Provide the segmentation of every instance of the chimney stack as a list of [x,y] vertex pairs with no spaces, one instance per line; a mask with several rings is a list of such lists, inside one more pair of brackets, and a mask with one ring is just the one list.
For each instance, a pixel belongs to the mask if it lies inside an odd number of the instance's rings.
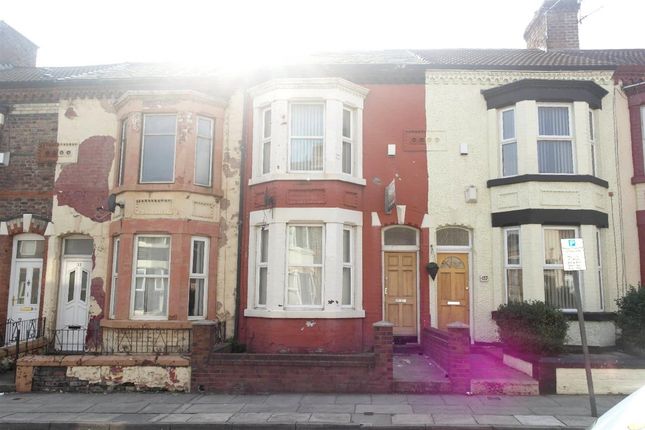
[[579,49],[578,26],[578,14],[581,0],[545,0],[541,7],[535,14],[525,31],[524,38],[527,44],[527,48],[535,48],[544,50],[573,49]]

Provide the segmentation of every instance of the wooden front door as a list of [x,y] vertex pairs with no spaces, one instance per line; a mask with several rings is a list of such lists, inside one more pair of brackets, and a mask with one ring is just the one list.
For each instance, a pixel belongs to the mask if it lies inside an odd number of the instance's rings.
[[438,328],[445,331],[447,325],[453,322],[461,322],[465,324],[469,324],[469,289],[468,282],[469,278],[468,269],[468,254],[458,253],[443,253],[438,255],[439,272],[438,273]]
[[417,336],[417,280],[416,275],[417,271],[416,252],[385,252],[384,256],[385,264],[385,280],[384,289],[385,311],[385,320],[394,324],[393,335],[398,336]]

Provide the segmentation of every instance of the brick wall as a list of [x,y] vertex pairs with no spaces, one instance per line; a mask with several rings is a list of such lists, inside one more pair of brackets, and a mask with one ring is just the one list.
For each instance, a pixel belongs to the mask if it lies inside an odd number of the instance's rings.
[[207,391],[237,393],[283,392],[335,392],[346,393],[357,392],[382,393],[391,392],[393,379],[392,358],[392,323],[380,322],[374,324],[374,352],[358,354],[280,354],[226,353],[214,352],[217,346],[214,342],[213,329],[215,325],[205,322],[193,324],[193,341],[191,362],[192,372],[191,386],[193,391]]
[[422,334],[422,344],[425,354],[429,356],[446,371],[451,382],[454,393],[464,393],[470,391],[471,374],[470,369],[470,345],[469,330],[468,326],[460,323],[448,324],[448,330],[444,331],[432,328],[424,328]]
[[528,48],[533,48],[550,50],[555,49],[579,49],[578,26],[578,18],[577,16],[579,8],[578,0],[545,0],[543,4],[527,27],[524,36]]
[[16,114],[10,113],[6,118],[6,123],[0,131],[0,152],[10,152],[10,162],[8,167],[0,167],[0,219],[5,220],[20,216],[25,213],[30,213],[37,217],[44,219],[51,219],[52,194],[54,179],[56,158],[57,114],[53,113],[42,113]]

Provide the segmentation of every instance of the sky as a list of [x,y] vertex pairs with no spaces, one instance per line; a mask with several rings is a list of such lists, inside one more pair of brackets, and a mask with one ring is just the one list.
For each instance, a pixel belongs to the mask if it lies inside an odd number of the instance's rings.
[[[411,48],[524,48],[523,31],[543,0],[299,0],[109,0],[1,0],[0,18],[39,46],[38,66],[60,66],[139,62],[235,63],[240,64],[274,63],[311,52],[324,51]],[[580,43],[584,49],[623,48],[645,48],[645,0],[583,0],[581,8]]]

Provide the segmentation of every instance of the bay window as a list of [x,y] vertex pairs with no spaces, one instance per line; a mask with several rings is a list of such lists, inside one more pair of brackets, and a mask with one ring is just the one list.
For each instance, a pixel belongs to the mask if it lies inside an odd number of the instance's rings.
[[520,228],[509,228],[504,230],[505,241],[504,253],[505,275],[507,302],[521,302],[523,299],[522,269],[520,245]]
[[593,110],[589,110],[588,115],[589,125],[588,123],[589,131],[589,139],[590,147],[591,161],[592,175],[597,177],[597,156],[596,145],[595,126],[595,122]]
[[135,249],[134,256],[132,313],[135,318],[154,318],[167,317],[168,294],[169,286],[170,251],[170,236],[137,236],[135,240]]
[[270,172],[271,160],[271,132],[272,126],[271,122],[272,118],[271,114],[271,110],[272,109],[268,108],[263,110],[262,119],[263,122],[262,127],[262,152],[261,150],[262,158],[262,173],[266,174]]
[[206,309],[206,294],[208,283],[209,242],[209,238],[196,237],[191,238],[191,252],[190,263],[189,286],[188,309],[188,317],[192,319],[204,318]]
[[144,115],[143,136],[141,154],[140,183],[169,183],[174,182],[174,170],[176,138],[176,115],[160,114]]
[[358,211],[327,207],[321,208],[275,208],[269,211],[255,211],[250,214],[251,225],[255,226],[249,239],[249,265],[248,270],[249,294],[245,316],[272,318],[352,318],[363,317],[361,281],[361,233],[362,213]]
[[119,267],[120,242],[120,238],[116,237],[113,242],[113,254],[112,265],[110,297],[109,318],[114,319],[115,315],[118,281]]
[[577,228],[571,227],[545,227],[543,231],[544,233],[544,264],[543,268],[544,276],[545,302],[554,307],[566,310],[571,310],[576,309],[574,289],[575,285],[579,285],[579,275],[577,271],[565,271],[563,267],[563,262],[561,248],[561,239],[577,238],[578,234]]
[[342,172],[346,174],[352,174],[353,158],[353,112],[348,109],[343,109],[342,138]]
[[515,128],[515,109],[508,109],[501,112],[501,138],[502,176],[510,176],[518,174],[518,156],[516,135]]
[[290,134],[289,161],[290,171],[322,171],[324,164],[324,105],[319,103],[295,103],[290,105]]
[[538,169],[539,173],[558,174],[570,174],[574,173],[573,153],[570,114],[570,110],[569,106],[538,106]]

